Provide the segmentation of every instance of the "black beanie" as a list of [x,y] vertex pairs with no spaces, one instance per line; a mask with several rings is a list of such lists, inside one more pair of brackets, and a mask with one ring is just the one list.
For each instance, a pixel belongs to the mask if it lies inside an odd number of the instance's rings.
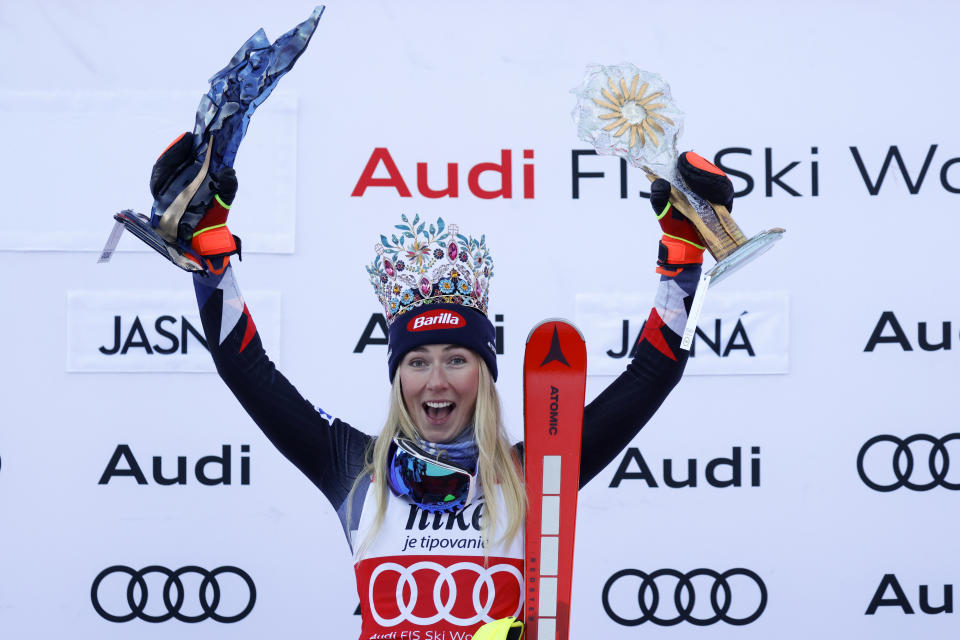
[[436,303],[426,305],[395,317],[389,327],[388,367],[391,383],[403,358],[411,349],[430,344],[454,344],[468,348],[477,353],[485,362],[494,380],[497,380],[497,370],[494,326],[484,314],[472,307],[453,303]]

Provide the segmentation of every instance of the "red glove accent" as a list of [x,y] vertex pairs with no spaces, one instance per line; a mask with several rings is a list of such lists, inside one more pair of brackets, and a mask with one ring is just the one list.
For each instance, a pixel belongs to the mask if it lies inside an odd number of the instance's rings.
[[230,232],[226,225],[227,218],[229,213],[229,207],[218,196],[213,205],[207,212],[195,229],[191,244],[193,250],[202,256],[215,256],[222,255],[227,256],[239,252],[237,240]]
[[651,185],[651,201],[664,234],[660,240],[657,273],[669,276],[678,275],[684,268],[702,264],[704,248],[703,242],[693,225],[669,202],[671,184],[663,179],[658,179]]
[[[664,234],[661,240],[657,272],[669,276],[678,274],[686,267],[702,264],[705,244],[693,224],[670,203],[671,185],[667,180],[657,179],[651,186],[651,202]],[[679,155],[677,166],[678,173],[689,188],[707,201],[725,206],[728,210],[732,210],[734,192],[732,183],[723,171],[696,153],[689,151]]]
[[[186,215],[179,225],[179,241],[190,243],[192,249],[205,260],[207,268],[214,273],[221,274],[229,263],[229,255],[240,253],[240,239],[232,235],[226,225],[230,206],[236,194],[238,185],[234,170],[228,166],[215,175],[210,175],[201,190],[202,194],[197,194],[188,206],[187,211],[192,217]],[[172,182],[191,161],[193,150],[193,139],[188,132],[178,137],[161,154],[153,168],[150,185],[154,198],[159,198],[161,193],[170,188]],[[189,225],[199,217],[192,230]]]

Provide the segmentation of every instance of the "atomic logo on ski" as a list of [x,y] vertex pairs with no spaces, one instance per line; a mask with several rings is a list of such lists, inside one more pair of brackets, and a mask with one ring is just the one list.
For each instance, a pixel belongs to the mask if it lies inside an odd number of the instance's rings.
[[551,362],[558,361],[568,367],[570,366],[563,353],[557,328],[555,324],[551,343],[548,354],[540,365],[541,368]]

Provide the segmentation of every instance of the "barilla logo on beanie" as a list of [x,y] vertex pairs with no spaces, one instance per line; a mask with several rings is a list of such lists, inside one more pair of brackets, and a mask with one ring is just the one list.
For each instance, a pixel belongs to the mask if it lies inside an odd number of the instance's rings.
[[438,309],[419,314],[410,320],[406,325],[407,330],[412,332],[441,329],[447,329],[460,328],[466,326],[466,322],[463,316],[454,311]]

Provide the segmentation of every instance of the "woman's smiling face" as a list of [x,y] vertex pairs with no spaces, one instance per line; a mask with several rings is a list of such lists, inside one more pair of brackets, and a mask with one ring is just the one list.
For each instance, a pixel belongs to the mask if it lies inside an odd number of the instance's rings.
[[405,355],[398,369],[405,406],[420,434],[425,440],[439,443],[452,441],[471,424],[477,399],[479,380],[479,356],[468,348],[451,344],[432,344],[415,348]]

